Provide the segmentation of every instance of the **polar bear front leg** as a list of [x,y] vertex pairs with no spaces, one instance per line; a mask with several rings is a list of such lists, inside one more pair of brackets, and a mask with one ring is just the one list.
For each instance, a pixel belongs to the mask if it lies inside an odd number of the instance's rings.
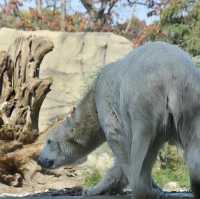
[[121,168],[119,164],[115,163],[114,163],[113,167],[109,169],[104,178],[95,186],[91,188],[84,190],[83,191],[83,195],[93,196],[94,195],[99,195],[116,193],[122,193],[125,186],[127,186],[128,182],[126,177],[125,177]]
[[[128,182],[128,180],[124,171],[122,167],[123,166],[124,158],[126,159],[127,154],[124,150],[124,143],[122,138],[125,136],[120,132],[120,130],[119,123],[113,115],[112,111],[107,111],[107,112],[103,114],[104,115],[99,117],[102,118],[101,123],[102,128],[105,133],[108,145],[111,147],[115,160],[113,167],[107,172],[103,180],[100,182],[94,187],[85,191],[84,191],[86,195],[101,195],[107,193],[117,192],[118,193],[122,192],[125,187],[127,186]],[[103,110],[109,110],[109,109],[104,108]]]

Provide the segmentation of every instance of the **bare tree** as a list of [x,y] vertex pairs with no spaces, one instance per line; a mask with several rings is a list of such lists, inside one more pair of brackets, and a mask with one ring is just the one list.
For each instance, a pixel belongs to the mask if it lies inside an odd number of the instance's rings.
[[[25,38],[23,37],[16,39],[7,52],[0,51],[0,155],[1,153],[0,162],[0,181],[9,185],[20,186],[25,175],[21,168],[29,159],[29,157],[36,153],[34,151],[39,151],[40,147],[32,146],[38,137],[39,135],[38,122],[40,109],[43,102],[50,89],[52,82],[50,78],[42,79],[39,78],[39,70],[42,59],[47,53],[53,49],[53,43],[46,39],[41,37],[30,36]],[[28,151],[20,152],[21,148],[23,151],[29,143],[30,145]],[[11,173],[10,166],[13,168]],[[32,168],[27,167],[28,171]]]
[[65,26],[66,12],[66,7],[67,3],[66,0],[61,0],[61,24],[60,24],[62,32],[63,31],[65,31]]
[[43,0],[36,0],[36,8],[39,14],[40,13],[41,15],[42,12]]
[[[105,24],[109,24],[111,22],[111,18],[112,10],[119,0],[100,0],[97,2],[98,1],[86,0],[80,0],[83,5],[87,11],[91,19],[92,24],[90,25],[94,26],[94,24],[98,25],[99,28],[102,28]],[[100,5],[100,6],[97,5],[101,4]]]
[[[155,15],[157,10],[166,0],[123,0],[125,1],[119,0],[80,0],[83,5],[85,8],[91,19],[92,24],[91,24],[94,28],[94,25],[98,25],[101,29],[104,25],[109,24],[109,26],[112,22],[113,17],[112,16],[113,12],[113,8],[119,3],[125,3],[129,6],[133,7],[138,6],[143,6],[147,7],[149,11],[147,14],[149,16]],[[129,23],[127,28],[129,28],[130,25],[130,21]],[[134,13],[134,8],[133,11]]]

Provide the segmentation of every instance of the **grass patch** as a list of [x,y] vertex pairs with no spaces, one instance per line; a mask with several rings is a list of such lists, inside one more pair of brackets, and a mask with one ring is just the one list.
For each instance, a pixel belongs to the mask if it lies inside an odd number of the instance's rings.
[[177,181],[181,188],[185,188],[189,189],[190,185],[189,179],[189,175],[188,171],[184,165],[183,165],[178,168],[176,169],[178,170],[173,170],[169,168],[164,169],[156,168],[158,169],[153,169],[153,178],[155,179],[156,183],[160,185],[162,187],[166,184],[171,181]]
[[100,173],[97,169],[94,169],[91,173],[87,174],[86,175],[84,183],[84,186],[87,187],[95,186],[102,178],[101,174]]
[[162,166],[161,161],[156,161],[155,165],[153,169],[153,176],[157,184],[158,184],[162,187],[166,184],[171,181],[175,181],[179,184],[180,188],[184,188],[189,189],[190,187],[190,185],[189,172],[183,160],[183,158],[179,153],[178,155],[176,147],[168,145],[166,145],[163,150],[164,151],[160,151],[164,154],[162,159],[165,159],[164,166]]

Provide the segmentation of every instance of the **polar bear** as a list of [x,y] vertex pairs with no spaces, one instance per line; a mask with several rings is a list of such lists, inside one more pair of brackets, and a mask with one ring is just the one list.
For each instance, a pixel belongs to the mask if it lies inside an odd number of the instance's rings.
[[92,89],[87,94],[80,102],[69,118],[68,117],[59,125],[52,130],[45,146],[39,157],[39,161],[42,166],[49,168],[55,168],[62,165],[73,163],[88,154],[106,140],[112,150],[115,160],[114,164],[105,177],[98,185],[84,192],[89,195],[96,195],[101,194],[113,189],[123,189],[128,183],[134,196],[151,193],[153,197],[162,193],[153,182],[151,175],[153,165],[159,150],[165,142],[172,142],[183,149],[185,160],[189,169],[191,181],[191,187],[195,196],[200,197],[200,72],[193,64],[190,56],[181,49],[174,45],[163,42],[150,42],[136,49],[135,49],[122,59],[114,63],[105,66],[99,74]]

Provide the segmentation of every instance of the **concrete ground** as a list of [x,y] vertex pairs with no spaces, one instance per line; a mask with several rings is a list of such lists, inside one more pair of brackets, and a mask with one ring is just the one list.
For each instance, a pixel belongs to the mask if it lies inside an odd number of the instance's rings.
[[[19,199],[131,199],[131,196],[95,196],[91,197],[73,196],[41,196],[25,196],[25,197],[17,198]],[[194,199],[191,193],[167,193],[160,197],[159,199]],[[18,199],[16,198],[18,197],[0,197],[0,199]]]

